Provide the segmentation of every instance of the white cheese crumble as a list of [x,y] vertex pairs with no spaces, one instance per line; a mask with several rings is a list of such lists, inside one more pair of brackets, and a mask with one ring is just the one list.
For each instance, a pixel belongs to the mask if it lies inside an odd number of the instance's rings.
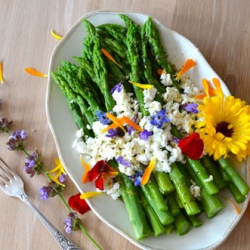
[[[126,133],[120,137],[106,137],[107,133],[102,133],[102,130],[108,125],[104,125],[99,121],[93,122],[92,127],[95,137],[88,137],[85,141],[81,140],[84,135],[82,130],[77,131],[76,135],[76,139],[73,143],[73,146],[88,162],[92,167],[97,162],[101,160],[107,161],[121,157],[127,162],[129,162],[130,166],[125,166],[119,163],[119,171],[129,176],[133,176],[148,165],[154,156],[158,160],[154,168],[159,171],[170,172],[172,163],[177,162],[185,162],[185,158],[177,144],[173,139],[171,132],[171,124],[175,125],[180,132],[186,134],[193,133],[192,129],[196,115],[190,112],[185,111],[182,107],[183,104],[194,102],[194,96],[198,95],[199,91],[189,79],[182,77],[180,84],[181,91],[179,92],[176,88],[172,87],[172,81],[169,74],[161,74],[161,83],[166,87],[166,91],[162,96],[165,103],[163,104],[155,100],[157,91],[154,87],[150,89],[143,90],[144,102],[144,106],[149,112],[149,116],[143,116],[139,111],[139,106],[138,102],[131,93],[127,93],[122,85],[120,91],[114,91],[112,95],[116,103],[113,109],[113,111],[118,118],[125,116],[131,119],[136,118],[136,122],[142,129],[153,133],[145,140],[140,138],[140,131],[134,130],[130,133]],[[113,199],[117,199],[120,195],[118,187],[119,183],[115,183],[113,179],[109,178],[105,184],[105,190]],[[151,124],[152,117],[162,110],[166,110],[165,116],[171,121],[165,123],[159,128]],[[190,189],[195,198],[199,196],[199,187],[193,184]],[[211,181],[211,175],[207,181]],[[128,125],[123,125],[128,128]]]
[[213,181],[213,176],[211,175],[210,174],[209,178],[205,179],[204,182],[209,182]]
[[192,181],[192,185],[190,187],[191,195],[192,193],[193,197],[198,198],[200,198],[200,187],[195,184],[197,183],[193,182]]

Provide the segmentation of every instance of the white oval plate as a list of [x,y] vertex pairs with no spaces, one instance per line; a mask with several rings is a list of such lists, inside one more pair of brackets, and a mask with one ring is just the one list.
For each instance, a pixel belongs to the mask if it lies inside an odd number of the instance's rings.
[[[103,221],[138,247],[145,249],[170,250],[177,250],[183,249],[187,250],[210,249],[217,247],[224,241],[239,221],[248,206],[249,195],[244,203],[238,205],[241,212],[237,214],[233,204],[226,199],[222,198],[225,205],[224,210],[214,218],[209,220],[204,216],[200,216],[204,224],[198,228],[192,228],[188,234],[180,237],[174,232],[170,235],[162,235],[156,238],[154,236],[141,240],[136,239],[127,214],[124,204],[120,201],[114,201],[108,196],[102,195],[91,199],[88,202],[93,212]],[[55,141],[59,157],[65,167],[68,174],[81,193],[95,190],[93,183],[82,184],[81,179],[83,171],[79,158],[79,154],[72,148],[72,144],[75,139],[75,134],[78,129],[74,122],[73,116],[67,105],[66,99],[54,80],[49,75],[46,102],[46,109],[48,121]],[[202,77],[211,80],[214,76],[220,79],[225,95],[230,94],[228,89],[219,77],[207,62],[199,51],[189,40],[177,33],[167,28],[155,20],[162,36],[164,45],[168,54],[169,61],[175,64],[179,70],[187,59],[191,58],[195,60],[197,65],[190,73],[190,78],[200,87]],[[115,23],[124,25],[117,12],[101,12],[88,13],[75,23],[68,33],[64,37],[52,53],[49,69],[49,71],[56,71],[62,60],[70,61],[74,62],[71,56],[80,56],[83,48],[82,43],[86,34],[84,27],[81,21],[83,18],[87,19],[95,25],[99,25],[105,23]],[[148,16],[142,13],[134,13],[122,12],[131,18],[137,23],[141,25],[147,20]],[[247,161],[239,166],[242,176],[249,182],[247,166]],[[229,193],[223,193],[222,196],[233,199]]]

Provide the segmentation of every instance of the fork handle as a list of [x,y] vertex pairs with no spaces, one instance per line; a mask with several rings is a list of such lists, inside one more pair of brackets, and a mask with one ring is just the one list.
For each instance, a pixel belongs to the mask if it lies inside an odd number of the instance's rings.
[[50,232],[63,250],[81,250],[80,248],[75,245],[66,237],[55,228],[44,216],[29,200],[28,198],[26,199],[22,199],[31,209],[37,216],[42,222],[45,226]]

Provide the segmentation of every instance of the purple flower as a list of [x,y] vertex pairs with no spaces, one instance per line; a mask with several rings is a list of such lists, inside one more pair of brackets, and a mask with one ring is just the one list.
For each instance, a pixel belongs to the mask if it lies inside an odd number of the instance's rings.
[[120,156],[116,158],[117,162],[121,163],[120,164],[125,166],[128,167],[131,165],[129,162],[125,161],[123,157],[121,156]]
[[59,181],[62,183],[65,183],[66,181],[66,174],[62,173],[59,177]]
[[105,112],[100,111],[96,111],[96,114],[99,120],[102,124],[107,125],[111,123],[111,120],[107,117]]
[[[136,130],[131,126],[129,125],[127,129],[127,130],[129,134],[130,136],[132,132],[132,131]],[[131,120],[135,123],[136,123],[137,117],[138,116],[134,116]]]
[[33,177],[35,173],[35,168],[37,163],[36,163],[38,159],[39,154],[37,150],[32,154],[27,156],[25,162],[24,171],[28,174],[30,174],[30,177]]
[[188,112],[193,112],[191,113],[197,114],[198,112],[197,107],[198,109],[198,105],[195,103],[189,103],[181,105],[181,108]]
[[173,136],[172,138],[173,142],[176,142],[174,143],[178,144],[180,140],[180,138]]
[[69,216],[64,220],[65,228],[65,232],[69,234],[72,232],[73,227],[75,223],[74,222],[75,219],[77,219],[77,214],[75,212],[71,212],[67,215]]
[[23,130],[19,130],[15,131],[11,134],[7,143],[9,151],[10,150],[23,149],[23,145],[24,141],[26,138],[26,132]]
[[123,87],[123,82],[121,82],[117,84],[111,89],[110,93],[113,94],[116,90],[118,93],[122,91]]
[[12,123],[12,121],[9,122],[7,118],[6,117],[2,117],[4,118],[1,118],[0,123],[0,129],[5,132],[7,132],[9,128]]
[[138,171],[135,175],[129,176],[129,178],[134,184],[134,186],[139,186],[141,183],[141,181],[143,173],[142,171]]
[[125,132],[124,134],[124,131],[120,128],[119,127],[114,129],[109,129],[108,132],[109,133],[104,136],[108,137],[118,137],[116,136],[120,137],[124,136]]
[[44,200],[48,200],[50,196],[51,197],[54,195],[52,195],[54,190],[53,189],[50,185],[48,186],[44,186],[41,188],[39,188],[40,196],[41,199]]
[[150,131],[149,131],[145,129],[145,130],[142,131],[139,136],[141,137],[139,138],[146,141],[148,138],[150,136],[154,133]]
[[154,126],[157,126],[157,128],[161,128],[162,127],[164,123],[169,122],[171,121],[165,116],[166,110],[160,110],[157,114],[152,116],[151,119],[150,124]]

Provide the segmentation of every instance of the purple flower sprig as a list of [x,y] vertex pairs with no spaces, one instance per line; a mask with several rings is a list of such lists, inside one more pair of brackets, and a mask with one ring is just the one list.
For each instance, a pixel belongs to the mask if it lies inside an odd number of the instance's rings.
[[186,111],[189,112],[193,112],[191,113],[197,114],[198,112],[197,107],[198,109],[198,104],[194,103],[187,103],[182,105],[181,104],[181,108]]

